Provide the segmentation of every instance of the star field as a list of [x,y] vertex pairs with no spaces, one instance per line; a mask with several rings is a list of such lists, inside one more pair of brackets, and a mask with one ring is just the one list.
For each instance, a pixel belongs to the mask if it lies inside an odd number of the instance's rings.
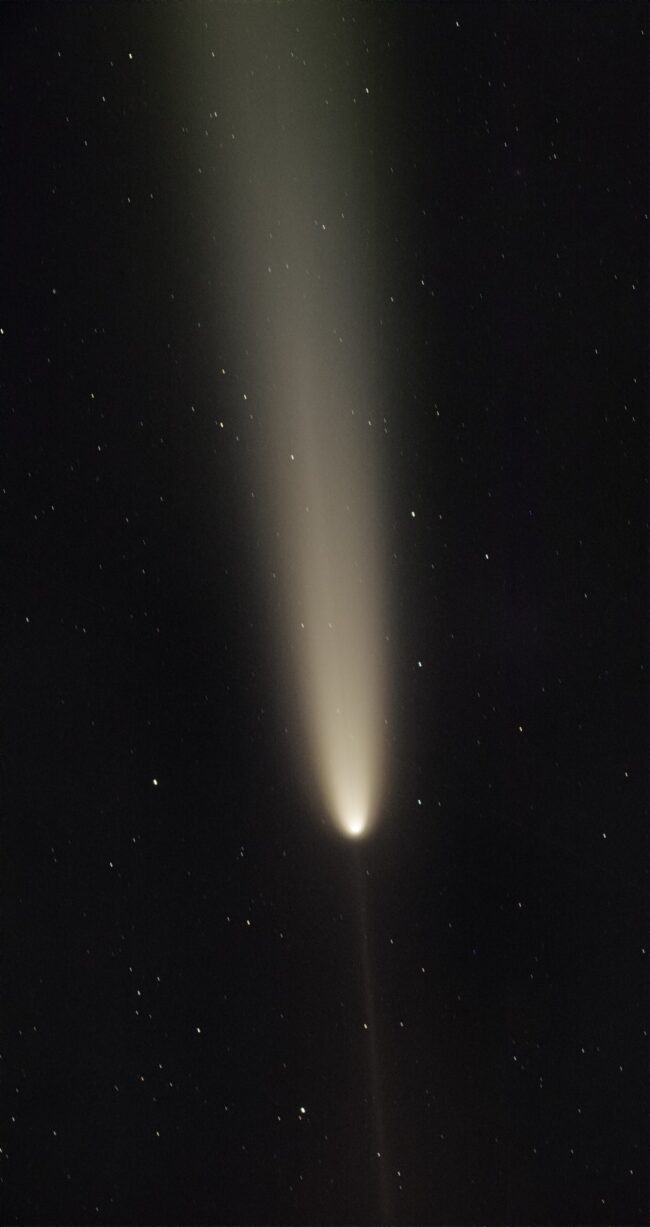
[[[4,254],[0,317],[4,614],[0,780],[5,828],[0,1206],[6,1224],[646,1223],[648,1217],[645,875],[647,779],[647,9],[639,4],[267,4],[116,4],[4,4],[2,49]],[[383,790],[368,838],[342,839],[331,823],[308,755],[291,670],[315,615],[293,577],[319,503],[304,494],[310,452],[301,414],[276,413],[306,370],[313,381],[316,428],[328,420],[378,478],[376,504],[346,479],[347,448],[315,447],[313,468],[351,542],[355,504],[371,509],[385,601],[364,625],[391,678],[380,719]],[[345,622],[346,602],[317,610],[333,639]],[[265,473],[272,458],[282,520]]]

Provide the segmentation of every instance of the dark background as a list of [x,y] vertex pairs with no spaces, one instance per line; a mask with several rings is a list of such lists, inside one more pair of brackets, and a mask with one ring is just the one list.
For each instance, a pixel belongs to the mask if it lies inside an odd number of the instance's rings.
[[[392,1222],[417,1223],[646,1223],[647,1063],[643,951],[647,753],[646,6],[639,4],[332,4],[328,7],[372,87],[366,121],[377,176],[367,234],[376,251],[390,500],[396,686],[391,795],[376,836],[354,848],[307,819],[286,729],[261,664],[270,633],[256,578],[265,563],[247,517],[246,443],[226,286],[204,261],[204,208],[193,149],[204,122],[184,99],[183,31],[196,5],[3,4],[0,14],[2,556],[1,785],[4,823],[2,1220],[8,1223],[371,1223],[380,1215],[354,893],[355,872],[366,876],[386,1147],[384,1159]],[[214,139],[206,158],[218,179],[228,151]]]

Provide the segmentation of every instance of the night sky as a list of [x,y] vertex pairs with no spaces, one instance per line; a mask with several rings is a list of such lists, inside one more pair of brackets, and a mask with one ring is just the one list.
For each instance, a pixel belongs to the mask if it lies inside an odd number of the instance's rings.
[[[0,306],[2,627],[0,791],[4,816],[1,1219],[22,1224],[644,1224],[648,1222],[645,925],[647,754],[647,8],[640,3],[282,3],[4,4],[0,12],[2,267]],[[290,576],[303,565],[273,516],[290,480],[274,449],[288,385],[299,368],[317,430],[339,442],[362,401],[353,471],[380,473],[374,541],[384,584],[363,589],[382,641],[371,654],[363,630],[350,652],[387,678],[385,710],[356,690],[381,723],[381,793],[368,837],[345,839],[331,820],[305,740]],[[325,496],[341,475],[325,447],[311,474]],[[281,310],[282,243],[301,254]]]

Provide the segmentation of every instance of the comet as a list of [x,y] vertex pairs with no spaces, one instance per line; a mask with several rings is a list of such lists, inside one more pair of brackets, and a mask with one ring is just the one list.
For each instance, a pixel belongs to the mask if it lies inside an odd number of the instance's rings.
[[228,236],[219,263],[219,280],[230,285],[229,298],[238,304],[233,346],[250,387],[242,388],[240,437],[248,449],[251,529],[271,578],[265,596],[273,626],[268,669],[293,727],[292,742],[307,795],[316,794],[335,832],[354,841],[367,838],[377,828],[391,747],[387,734],[389,679],[385,647],[390,637],[387,594],[387,482],[384,470],[386,403],[377,323],[381,310],[373,294],[378,271],[368,244],[368,218],[374,213],[371,110],[367,99],[354,130],[332,96],[331,65],[336,64],[336,93],[355,92],[365,49],[355,33],[347,34],[326,5],[301,5],[299,22],[293,5],[244,4],[215,6],[218,35],[211,40],[210,60],[231,131],[227,151],[220,152],[219,202],[221,227]]
[[[331,87],[334,64],[337,92],[355,94],[365,48],[354,32],[348,35],[327,5],[301,5],[299,23],[294,5],[216,5],[219,35],[210,54],[231,137],[219,159],[223,169],[219,182],[222,228],[227,235],[217,275],[230,286],[238,321],[232,342],[247,383],[238,437],[246,440],[251,498],[251,537],[263,565],[271,630],[268,665],[306,796],[317,797],[333,833],[359,845],[376,830],[387,782],[389,673],[386,656],[389,627],[386,484],[384,466],[386,406],[376,325],[380,310],[372,294],[376,273],[369,250],[368,218],[373,213],[373,167],[368,161],[370,111],[362,112],[354,131],[338,110]],[[370,963],[365,883],[357,878],[361,980],[370,1031],[369,1069],[378,1123],[381,1095]],[[377,1154],[383,1128],[377,1124]]]

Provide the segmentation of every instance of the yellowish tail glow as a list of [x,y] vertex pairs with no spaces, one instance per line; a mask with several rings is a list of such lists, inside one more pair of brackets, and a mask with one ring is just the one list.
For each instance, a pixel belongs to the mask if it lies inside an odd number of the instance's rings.
[[[226,281],[233,287],[240,327],[236,340],[241,370],[257,391],[248,404],[245,425],[251,445],[256,533],[261,532],[275,624],[276,685],[290,684],[302,744],[297,747],[339,832],[356,839],[367,834],[375,823],[382,792],[386,703],[385,653],[386,627],[378,450],[382,439],[381,375],[376,369],[370,258],[368,252],[370,190],[368,156],[371,111],[362,112],[354,132],[330,89],[335,64],[338,97],[356,94],[363,50],[326,5],[301,6],[299,23],[292,5],[216,5],[219,90],[226,97],[228,137],[220,183],[226,256]],[[359,106],[370,106],[367,89],[360,95]]]
[[[384,702],[382,679],[383,648],[380,618],[382,604],[377,555],[378,507],[372,481],[371,448],[342,389],[336,406],[327,406],[314,390],[311,409],[302,409],[311,422],[311,438],[302,442],[305,450],[297,482],[288,486],[282,507],[281,532],[294,558],[287,605],[301,612],[295,627],[294,683],[304,716],[312,760],[328,810],[341,832],[355,838],[367,833],[375,821],[381,791]],[[367,431],[368,411],[363,420]]]

